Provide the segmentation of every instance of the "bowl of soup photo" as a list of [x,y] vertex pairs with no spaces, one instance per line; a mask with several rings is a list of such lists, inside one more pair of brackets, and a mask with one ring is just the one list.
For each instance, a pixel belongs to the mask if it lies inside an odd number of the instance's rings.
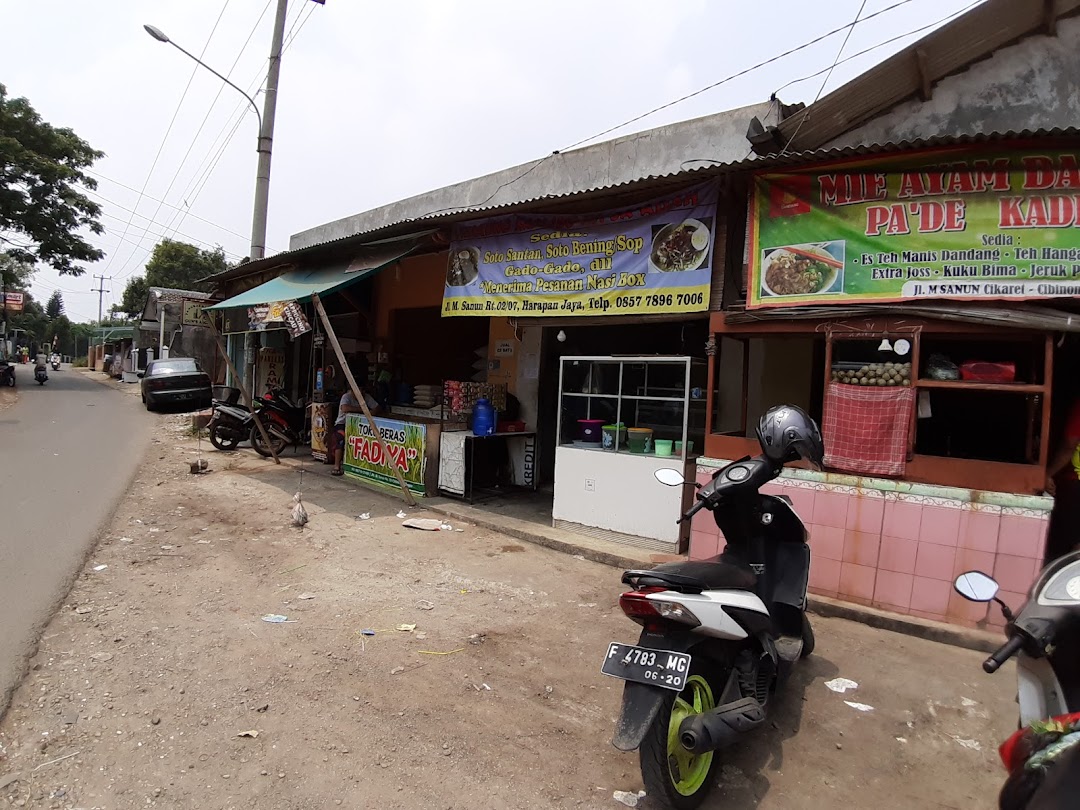
[[843,242],[832,242],[825,245],[801,245],[776,248],[765,252],[762,260],[761,275],[761,288],[764,295],[781,297],[788,296],[807,296],[841,292],[843,288]]

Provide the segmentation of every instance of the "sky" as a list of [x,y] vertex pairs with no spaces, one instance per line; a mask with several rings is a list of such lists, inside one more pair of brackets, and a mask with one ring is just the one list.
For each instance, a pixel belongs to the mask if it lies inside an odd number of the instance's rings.
[[[274,135],[267,254],[286,250],[291,233],[549,154],[890,6],[898,7],[602,137],[607,139],[766,100],[776,91],[783,102],[813,102],[973,5],[972,0],[783,0],[750,4],[728,0],[499,2],[495,0],[398,0],[387,2],[290,0]],[[59,288],[72,321],[97,319],[96,273],[105,275],[104,310],[120,300],[125,284],[140,273],[154,246],[165,235],[205,247],[222,246],[231,262],[248,255],[256,163],[257,117],[240,94],[171,46],[152,39],[141,27],[149,23],[255,96],[265,76],[276,0],[113,0],[97,4],[81,0],[0,0],[0,25],[6,33],[0,55],[0,79],[12,97],[26,96],[48,123],[69,128],[107,155],[91,168],[100,185],[90,196],[103,206],[105,234],[87,236],[108,255],[77,278],[39,267],[31,292],[42,301]],[[788,84],[829,68],[840,55],[833,72]]]

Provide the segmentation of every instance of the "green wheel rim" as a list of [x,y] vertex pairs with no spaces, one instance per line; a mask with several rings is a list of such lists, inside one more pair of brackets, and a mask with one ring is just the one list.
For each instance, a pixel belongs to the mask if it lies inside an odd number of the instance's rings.
[[689,678],[686,686],[676,699],[671,711],[668,730],[667,747],[669,776],[675,789],[682,796],[692,796],[702,788],[711,768],[714,751],[695,756],[686,750],[679,741],[679,730],[683,720],[691,716],[715,709],[715,700],[708,682],[698,674]]

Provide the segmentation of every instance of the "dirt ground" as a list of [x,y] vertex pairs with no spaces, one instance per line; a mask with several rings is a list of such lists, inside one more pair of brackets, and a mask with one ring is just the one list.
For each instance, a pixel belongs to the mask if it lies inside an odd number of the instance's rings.
[[[401,528],[396,500],[308,470],[303,486],[310,523],[301,531],[288,521],[300,474],[241,453],[221,454],[202,444],[211,471],[198,477],[187,472],[196,450],[179,417],[166,417],[135,483],[65,604],[52,622],[0,728],[0,806],[43,808],[472,808],[618,808],[611,793],[641,788],[636,755],[617,752],[609,743],[621,684],[600,674],[599,665],[609,640],[633,641],[636,628],[618,611],[619,571],[465,525],[434,534]],[[1013,671],[986,677],[979,667],[982,655],[834,619],[815,618],[818,651],[797,670],[765,731],[724,756],[723,781],[706,808],[991,808],[1002,778],[994,751],[1015,721]],[[859,683],[858,690],[838,695],[823,684],[839,675]],[[284,614],[289,623],[262,622],[266,614]],[[874,707],[861,712],[844,700]]]

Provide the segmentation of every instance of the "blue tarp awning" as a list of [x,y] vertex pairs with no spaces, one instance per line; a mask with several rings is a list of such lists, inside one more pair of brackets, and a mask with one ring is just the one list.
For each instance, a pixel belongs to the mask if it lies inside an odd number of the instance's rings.
[[317,269],[288,271],[277,277],[247,291],[203,309],[216,310],[253,306],[285,301],[307,302],[314,292],[322,296],[335,292],[372,275],[397,261],[412,251],[416,245],[398,243],[368,250],[347,263]]

